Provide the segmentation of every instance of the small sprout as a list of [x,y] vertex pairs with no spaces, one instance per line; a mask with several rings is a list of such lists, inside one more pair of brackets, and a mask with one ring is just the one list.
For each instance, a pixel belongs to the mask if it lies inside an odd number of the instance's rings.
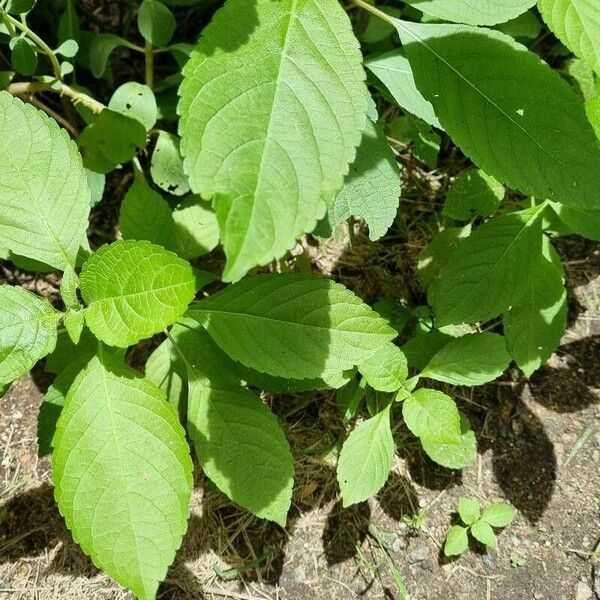
[[510,558],[510,563],[512,567],[517,568],[521,567],[525,565],[526,561],[523,557],[517,554],[513,554]]

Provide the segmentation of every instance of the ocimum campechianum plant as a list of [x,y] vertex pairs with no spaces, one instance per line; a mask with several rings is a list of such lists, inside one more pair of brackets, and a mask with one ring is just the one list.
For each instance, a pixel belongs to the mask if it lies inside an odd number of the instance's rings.
[[[138,30],[131,40],[112,34],[91,35],[80,29],[75,1],[0,0],[0,42],[12,65],[0,75],[0,239],[5,258],[27,269],[62,271],[62,310],[27,290],[6,285],[0,288],[0,384],[6,386],[46,357],[45,369],[57,375],[40,408],[39,453],[51,454],[56,501],[77,543],[102,570],[143,599],[154,598],[186,530],[193,469],[188,438],[207,477],[236,503],[260,517],[285,525],[293,488],[294,460],[277,419],[256,393],[335,388],[344,419],[367,415],[341,445],[337,477],[345,506],[368,499],[384,485],[394,457],[393,427],[401,418],[433,460],[452,469],[468,466],[476,451],[475,437],[452,397],[421,385],[425,379],[472,387],[493,380],[513,361],[529,376],[557,346],[565,325],[566,303],[563,272],[551,239],[570,232],[600,240],[600,149],[593,127],[600,131],[600,102],[596,74],[600,72],[600,6],[583,0],[513,0],[426,0],[386,3],[383,11],[364,0],[225,0],[193,47],[176,41],[176,6],[203,5],[199,0],[144,0],[138,7]],[[412,143],[415,157],[434,168],[441,136],[446,134],[474,165],[454,180],[438,220],[440,232],[421,258],[420,272],[430,305],[410,310],[389,300],[377,305],[382,317],[340,284],[305,273],[245,275],[284,256],[305,233],[324,234],[354,215],[363,219],[373,240],[385,234],[397,215],[401,177],[393,150]],[[91,251],[86,237],[90,208],[102,198],[106,173],[131,168],[135,176],[122,204],[119,224],[123,239]],[[106,105],[75,82],[93,76],[111,82],[110,55],[121,48],[144,58],[145,80],[120,85]],[[559,74],[528,48],[541,35],[539,15],[575,57]],[[222,291],[211,295],[198,293],[212,279],[188,263],[220,245],[226,255]],[[163,331],[167,337],[149,358],[145,376],[125,364],[125,349]],[[48,7],[61,14],[43,36],[29,26],[49,15]],[[171,55],[181,69],[157,76],[158,55]],[[365,82],[388,110],[382,122]],[[486,530],[486,511],[468,527]],[[61,96],[65,111],[51,109],[52,95]],[[404,334],[409,319],[415,335]]]

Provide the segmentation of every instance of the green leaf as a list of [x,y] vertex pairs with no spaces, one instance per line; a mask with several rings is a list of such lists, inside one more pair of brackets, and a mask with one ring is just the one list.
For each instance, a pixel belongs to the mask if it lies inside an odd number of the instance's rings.
[[447,468],[454,469],[462,469],[467,467],[473,463],[477,450],[477,445],[474,432],[470,429],[470,425],[467,418],[461,414],[460,416],[461,430],[461,436],[450,441],[438,440],[434,438],[426,437],[421,438],[421,443],[424,451],[433,461]]
[[195,294],[194,276],[190,265],[172,253],[147,242],[119,241],[103,246],[84,264],[80,278],[81,293],[88,306],[85,311],[87,324],[97,338],[111,346],[126,347],[159,332],[182,316]]
[[517,513],[516,509],[510,504],[503,502],[496,502],[486,507],[483,512],[481,519],[493,527],[500,528],[507,527],[514,519]]
[[538,7],[544,20],[552,31],[569,49],[586,62],[600,75],[600,5],[594,0],[539,0]]
[[63,14],[60,17],[58,23],[58,38],[59,42],[64,42],[72,39],[79,43],[80,37],[80,27],[79,20],[76,8],[76,0],[66,0]]
[[559,258],[546,239],[547,248],[546,255],[540,254],[530,277],[525,284],[524,292],[519,301],[511,306],[504,315],[503,324],[508,349],[517,364],[528,378],[549,358],[559,345],[565,329],[568,309],[567,294],[564,284],[562,267]]
[[79,50],[79,46],[77,42],[73,39],[67,39],[58,46],[55,51],[56,54],[59,54],[67,58],[71,58],[75,57]]
[[175,250],[175,236],[173,215],[169,204],[140,177],[135,179],[125,196],[121,205],[119,220],[119,226],[123,239],[130,240],[146,240],[170,250]]
[[259,517],[270,520],[284,527],[291,502],[294,468],[290,447],[276,418],[269,409],[256,395],[238,386],[194,376],[190,381],[188,429],[204,472],[230,499]]
[[28,12],[36,5],[36,0],[8,0],[8,3],[6,7],[7,12],[13,14],[23,14]]
[[443,20],[474,25],[495,25],[515,18],[536,4],[536,0],[478,0],[474,2],[467,0],[406,0],[406,2],[426,14]]
[[434,112],[432,104],[423,97],[416,86],[412,69],[403,49],[396,49],[389,52],[368,56],[365,61],[365,66],[385,87],[399,107],[416,116],[433,126],[443,129]]
[[530,10],[507,22],[497,26],[496,29],[522,43],[534,41],[540,34],[542,29],[542,25],[535,11]]
[[283,256],[301,235],[312,230],[325,211],[325,204],[341,187],[349,165],[353,160],[365,126],[366,98],[361,54],[348,17],[337,0],[284,0],[277,2],[270,0],[228,0],[207,27],[184,69],[184,80],[180,89],[181,147],[192,190],[206,199],[213,199],[221,228],[221,239],[228,260],[223,277],[227,281],[237,281],[252,268]]
[[143,600],[155,599],[159,582],[163,580],[186,531],[192,487],[192,464],[184,432],[173,410],[165,401],[163,393],[124,364],[106,354],[93,359],[78,377],[69,391],[56,431],[52,464],[56,500],[74,539],[98,567]]
[[71,142],[66,131],[59,128],[55,121],[36,109],[5,92],[0,91],[0,165],[0,204],[4,208],[0,214],[0,239],[13,253],[62,269],[68,265],[75,266],[78,251],[85,236],[90,205],[90,192],[85,173],[75,144]]
[[494,333],[485,332],[466,335],[454,339],[446,344],[435,354],[422,372],[420,376],[456,385],[475,386],[484,384],[498,378],[507,368],[511,360],[504,337]]
[[358,370],[363,376],[368,384],[375,390],[385,392],[392,392],[397,391],[408,377],[408,370],[406,358],[401,350],[397,346],[392,343],[388,343],[369,359],[358,366]]
[[144,125],[137,120],[109,109],[104,109],[98,116],[93,123],[82,132],[77,141],[86,168],[101,173],[107,173],[115,169],[118,165],[130,161],[136,154],[139,149],[144,147],[146,143],[146,131]]
[[145,128],[147,132],[155,125],[158,115],[157,103],[153,92],[148,86],[135,82],[128,82],[117,88],[110,100],[108,108],[140,122]]
[[382,237],[392,225],[397,213],[401,191],[400,169],[382,128],[368,119],[367,127],[353,164],[341,190],[331,201],[328,206],[328,218],[332,229],[352,216],[363,217],[369,228],[369,236],[372,241]]
[[461,497],[458,502],[458,512],[462,520],[466,525],[470,525],[480,518],[481,512],[480,502],[476,498],[468,497]]
[[[360,41],[367,44],[376,44],[391,36],[395,31],[394,26],[375,15],[370,15],[366,28],[359,36]],[[401,13],[400,9],[383,5],[380,9],[385,13],[394,17],[400,17]]]
[[78,344],[79,343],[84,326],[84,311],[80,310],[68,309],[64,316],[64,325],[70,337],[74,344]]
[[401,348],[407,359],[409,366],[413,367],[419,370],[423,370],[434,355],[453,339],[450,335],[447,335],[437,330],[433,330],[426,332],[419,332],[414,337],[401,347]]
[[220,237],[219,227],[215,213],[208,204],[196,196],[190,196],[180,202],[173,212],[175,247],[178,254],[182,257],[189,260],[208,254],[218,245]]
[[402,412],[404,420],[408,428],[416,437],[430,439],[450,443],[454,443],[460,435],[460,416],[454,400],[440,391],[422,388],[410,395],[404,402],[402,406]]
[[102,77],[106,71],[108,60],[113,51],[120,47],[131,47],[131,44],[125,39],[113,34],[100,34],[93,37],[90,47],[89,60],[90,58],[90,68],[93,75],[97,78]]
[[0,386],[7,384],[27,373],[34,366],[37,361],[53,351],[56,344],[57,334],[57,324],[61,315],[55,310],[47,299],[38,297],[22,288],[3,285],[0,289]]
[[600,139],[600,91],[586,101],[586,112],[588,119],[592,125],[596,134],[597,138]]
[[596,241],[600,241],[600,222],[598,210],[594,210],[578,209],[564,206],[553,202],[552,207],[562,222],[564,222],[572,231],[585,238]]
[[401,145],[409,146],[414,157],[426,165],[431,170],[436,170],[441,144],[441,137],[426,123],[420,119],[408,114],[395,118],[388,126],[388,134],[394,142],[400,142]]
[[435,311],[438,326],[468,322],[485,321],[498,316],[519,300],[531,275],[540,253],[542,240],[540,211],[534,209],[505,215],[489,221],[474,231],[471,236],[462,242],[449,260],[442,278],[432,284],[429,289],[428,298]]
[[387,321],[387,322],[398,334],[402,333],[412,318],[412,312],[404,302],[397,301],[390,298],[382,298],[373,305],[374,310],[383,318]]
[[80,309],[80,304],[77,292],[79,285],[79,279],[73,268],[69,266],[65,269],[60,287],[60,296],[67,308],[76,309]]
[[479,169],[471,169],[461,173],[454,181],[450,187],[442,212],[444,216],[459,220],[469,220],[476,216],[490,216],[497,209],[504,197],[505,193],[504,187],[492,177]]
[[31,76],[36,70],[38,63],[38,58],[33,46],[25,38],[19,37],[17,38],[12,38],[10,46],[11,48],[11,62],[15,71],[24,76]]
[[176,26],[175,17],[169,8],[157,0],[143,0],[138,13],[138,29],[145,40],[155,46],[161,48],[167,46],[173,36]]
[[157,140],[152,156],[150,170],[152,179],[157,186],[169,193],[178,196],[182,196],[188,193],[190,189],[187,177],[184,172],[183,167],[183,160],[180,153],[180,141],[178,137],[165,131],[160,131]]
[[471,527],[470,531],[474,538],[484,545],[491,547],[495,547],[497,542],[495,533],[491,527],[487,522],[481,519],[474,523]]
[[582,103],[559,74],[552,70],[535,55],[507,36],[497,31],[456,25],[428,25],[394,20],[413,70],[417,87],[425,98],[431,102],[440,121],[454,142],[486,173],[510,187],[537,198],[555,200],[570,206],[592,208],[597,206],[600,192],[600,147],[586,118]]
[[330,280],[308,275],[290,273],[260,275],[229,286],[223,291],[192,306],[187,314],[202,324],[221,348],[230,356],[248,367],[273,375],[300,379],[322,377],[329,373],[345,371],[367,360],[396,336],[395,332],[373,311],[346,288]]
[[350,434],[344,443],[340,454],[337,469],[337,478],[340,488],[343,506],[347,507],[364,501],[379,492],[387,480],[392,466],[395,447],[390,424],[390,404],[386,408],[371,418],[364,421]]
[[99,173],[86,169],[86,176],[91,193],[91,201],[90,203],[92,207],[99,203],[102,200],[106,183],[106,178],[104,174]]
[[468,548],[468,541],[467,528],[458,525],[454,525],[449,529],[444,546],[444,555],[448,557],[453,556],[458,556],[464,553]]

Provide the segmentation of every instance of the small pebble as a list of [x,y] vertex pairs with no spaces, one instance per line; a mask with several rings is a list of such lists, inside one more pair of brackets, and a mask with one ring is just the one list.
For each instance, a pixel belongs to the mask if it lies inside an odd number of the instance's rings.
[[423,544],[420,544],[416,546],[407,554],[406,559],[409,564],[414,564],[419,563],[425,561],[428,557],[429,553],[429,549],[427,545]]
[[587,583],[583,582],[579,582],[576,587],[575,600],[591,600],[593,594],[592,590]]

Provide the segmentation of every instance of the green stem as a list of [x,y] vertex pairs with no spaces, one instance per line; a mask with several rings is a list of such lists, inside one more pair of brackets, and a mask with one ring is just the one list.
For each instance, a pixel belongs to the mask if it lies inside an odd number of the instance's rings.
[[67,97],[75,104],[80,103],[88,108],[97,115],[106,108],[103,104],[91,97],[83,93],[77,91],[64,83],[57,89],[53,88],[50,84],[42,82],[34,81],[32,82],[18,82],[9,85],[5,90],[14,95],[21,95],[39,92],[55,92]]
[[16,19],[15,19],[3,10],[2,11],[3,18],[8,27],[9,22],[14,28],[23,32],[30,40],[34,42],[43,53],[47,55],[50,60],[55,75],[58,80],[62,82],[62,77],[61,68],[56,55],[52,49],[36,34],[25,24]]
[[145,58],[145,77],[146,85],[152,89],[154,85],[154,50],[152,45],[150,42],[146,42],[144,50]]
[[351,0],[353,4],[367,11],[381,19],[395,26],[396,19],[392,17],[384,12],[378,9],[364,0]]

